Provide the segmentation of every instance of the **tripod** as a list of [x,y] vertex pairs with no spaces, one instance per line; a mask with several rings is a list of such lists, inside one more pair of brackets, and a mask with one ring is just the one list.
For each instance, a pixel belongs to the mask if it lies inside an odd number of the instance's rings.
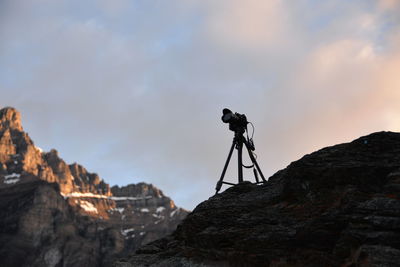
[[[223,184],[232,185],[236,185],[236,184],[228,182],[223,181],[224,177],[230,161],[234,148],[238,149],[238,184],[243,183],[243,167],[248,168],[253,168],[253,172],[255,177],[256,183],[257,184],[263,183],[267,182],[256,160],[252,151],[255,150],[254,145],[252,141],[248,136],[247,140],[243,135],[245,131],[237,129],[234,136],[232,145],[230,149],[229,154],[220,178],[216,185],[216,194],[219,192]],[[245,145],[253,165],[249,166],[245,166],[242,162],[242,158],[243,144]],[[261,175],[262,181],[259,180],[258,173]]]

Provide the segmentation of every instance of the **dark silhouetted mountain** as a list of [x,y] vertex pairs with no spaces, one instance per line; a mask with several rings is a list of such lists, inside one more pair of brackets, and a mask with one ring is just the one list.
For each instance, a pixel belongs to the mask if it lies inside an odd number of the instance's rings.
[[142,183],[120,187],[116,186],[111,188],[97,174],[88,172],[84,167],[76,163],[69,165],[60,158],[57,151],[44,152],[36,146],[22,127],[19,112],[13,108],[0,109],[0,266],[44,266],[48,267],[71,266],[108,266],[118,257],[122,257],[142,245],[160,238],[172,232],[188,212],[175,206],[174,202],[153,185]]
[[197,206],[178,227],[172,235],[144,246],[125,260],[120,260],[114,264],[119,267],[138,266],[316,266],[400,266],[400,133],[381,132],[360,138],[350,143],[342,144],[326,148],[306,156],[273,175],[265,185],[258,186],[248,183],[241,184],[213,197]]

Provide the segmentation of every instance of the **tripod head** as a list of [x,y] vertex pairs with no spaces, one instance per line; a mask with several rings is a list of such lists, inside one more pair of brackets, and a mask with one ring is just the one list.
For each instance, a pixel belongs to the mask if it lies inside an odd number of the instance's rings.
[[[254,131],[254,127],[251,123],[247,121],[247,119],[246,115],[237,113],[233,113],[232,111],[227,108],[226,107],[223,111],[222,121],[225,123],[229,123],[229,129],[235,133],[235,137],[239,140],[241,140],[243,135],[247,130],[247,124],[251,124],[253,128],[253,132]],[[253,141],[251,137],[250,139],[247,133],[247,140],[251,148],[251,150],[255,150],[254,142]]]
[[246,131],[248,122],[246,117],[244,114],[234,113],[230,110],[226,108],[224,109],[223,110],[223,115],[221,118],[224,123],[229,123],[229,128],[230,130],[235,132],[236,136],[238,134],[242,135]]

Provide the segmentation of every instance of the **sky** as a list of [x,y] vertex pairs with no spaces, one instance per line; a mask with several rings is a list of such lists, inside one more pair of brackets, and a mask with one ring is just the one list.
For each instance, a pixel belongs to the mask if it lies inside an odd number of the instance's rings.
[[[221,120],[222,109],[226,107],[245,115],[255,126],[254,140],[260,166],[267,177],[308,153],[324,147],[349,141],[376,131],[400,131],[400,0],[262,0],[56,0],[0,0],[0,107],[13,106],[21,112],[23,126],[37,145],[47,152],[54,147],[67,163],[77,162],[100,176],[111,185],[143,182],[152,183],[173,199],[177,205],[190,210],[213,195],[234,135]],[[237,181],[236,157],[233,157],[226,177],[227,181]],[[245,172],[245,179],[253,180],[252,172]]]

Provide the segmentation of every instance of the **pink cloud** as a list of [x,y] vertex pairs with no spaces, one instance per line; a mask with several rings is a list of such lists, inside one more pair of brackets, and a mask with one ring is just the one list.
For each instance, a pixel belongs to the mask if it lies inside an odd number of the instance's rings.
[[378,2],[378,6],[382,9],[384,10],[389,9],[396,9],[400,8],[400,1],[396,0],[379,0]]
[[289,29],[288,20],[287,22],[288,14],[283,1],[279,0],[266,1],[250,0],[246,1],[236,0],[225,0],[223,1],[207,1],[202,8],[206,8],[208,14],[206,20],[204,29],[209,38],[227,47],[233,47],[237,46],[241,48],[254,49],[264,48],[271,46],[275,46],[283,42]]

